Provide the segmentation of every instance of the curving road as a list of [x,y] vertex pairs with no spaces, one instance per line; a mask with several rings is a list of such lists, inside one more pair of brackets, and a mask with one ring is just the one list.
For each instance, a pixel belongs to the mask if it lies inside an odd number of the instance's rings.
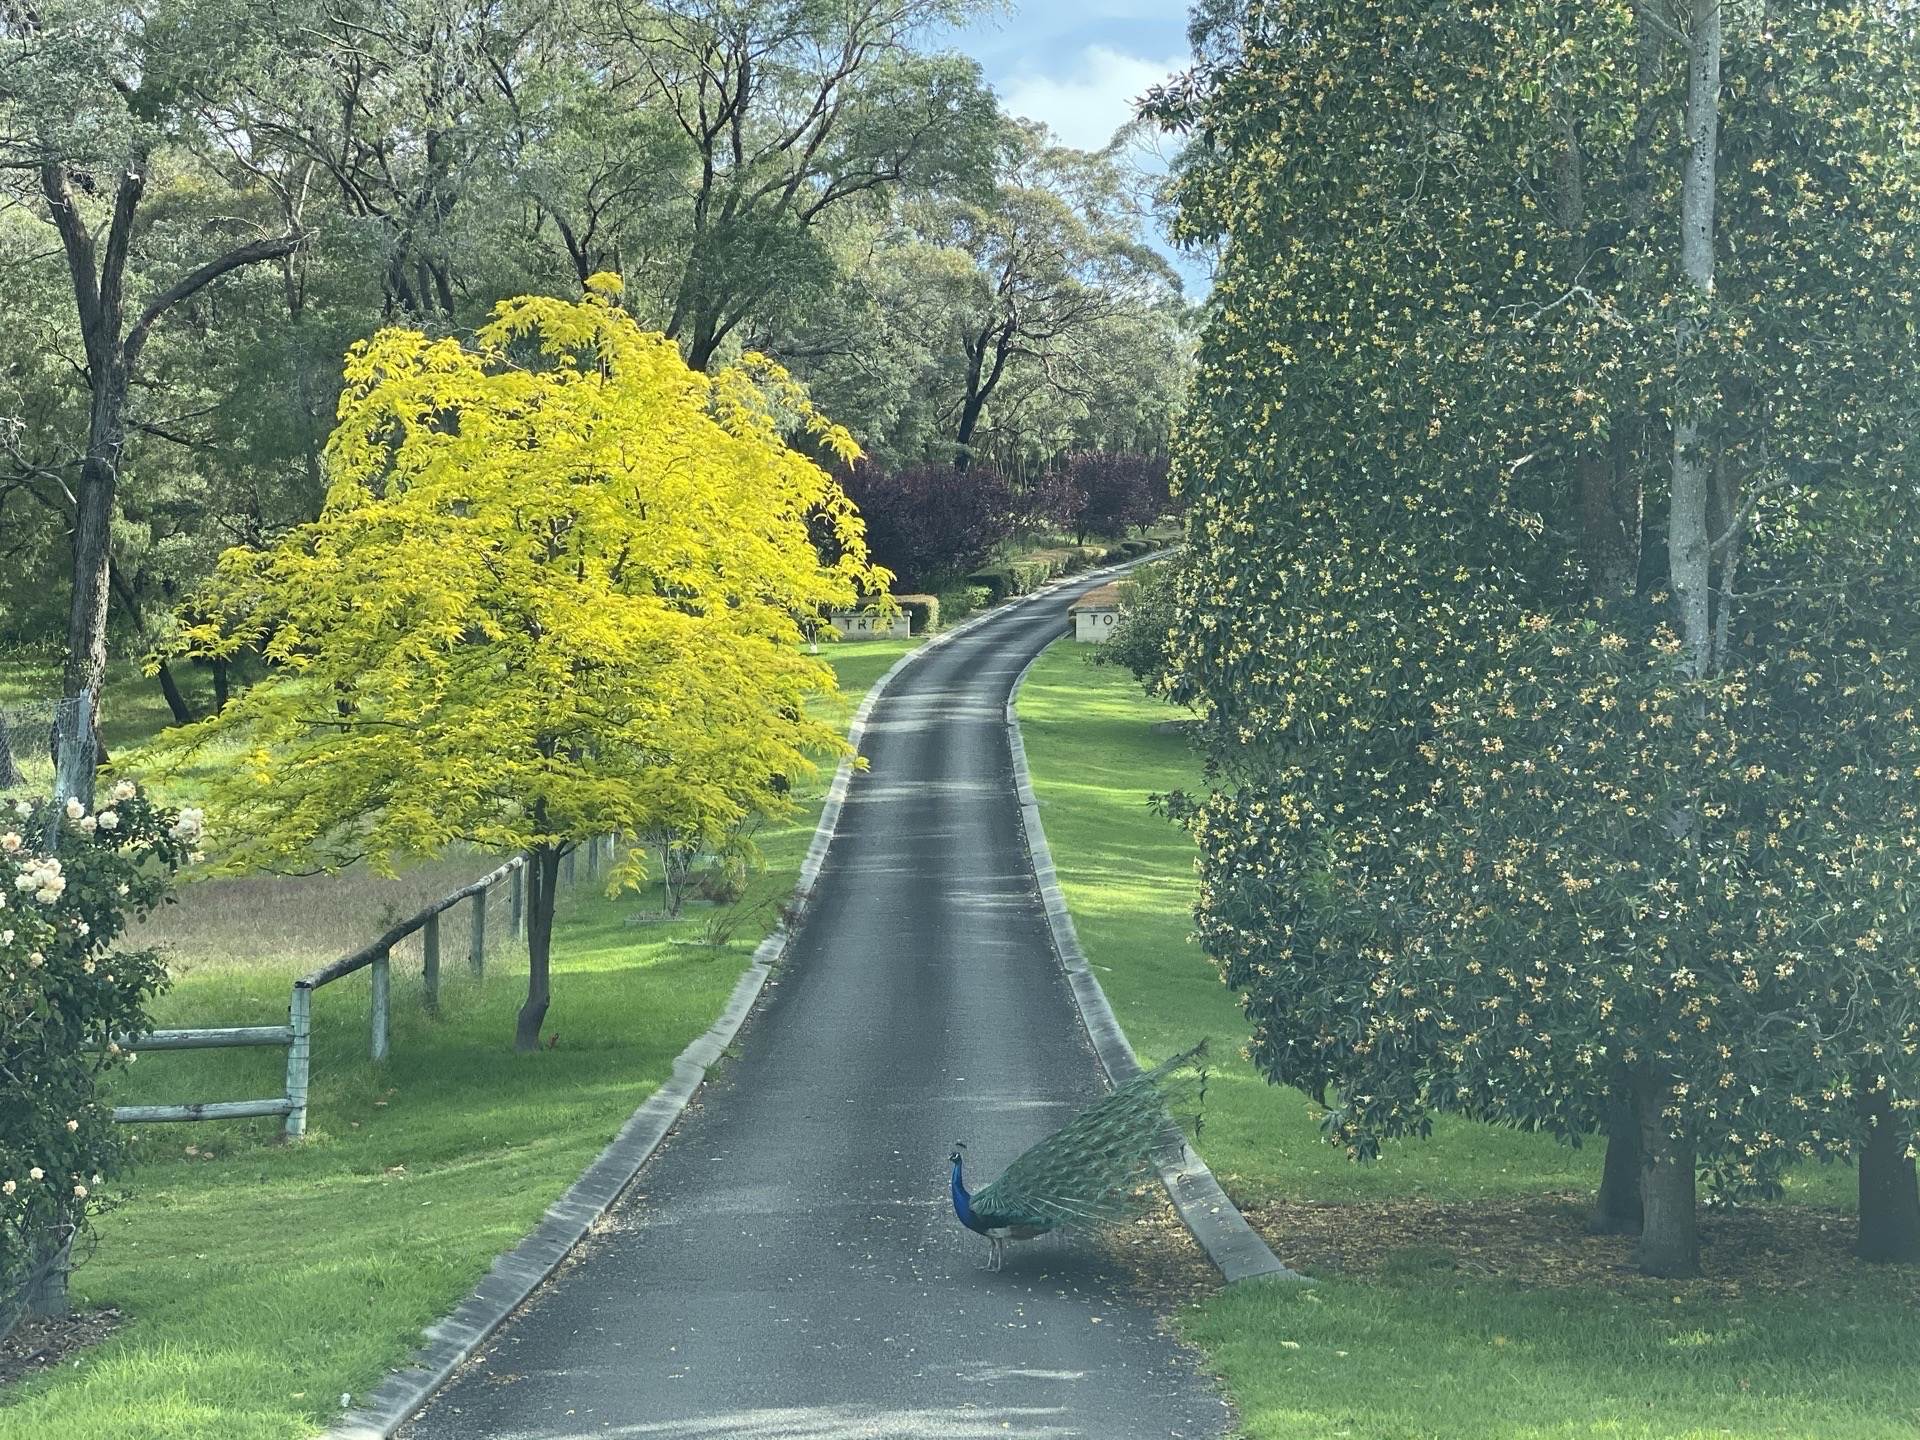
[[1228,1414],[1207,1381],[1091,1247],[1057,1240],[1012,1249],[1004,1273],[984,1272],[985,1243],[958,1227],[945,1200],[945,1154],[959,1137],[984,1178],[1101,1092],[1097,1068],[1054,955],[1021,834],[1003,708],[1019,670],[1066,627],[1066,595],[1010,608],[906,668],[874,711],[863,745],[872,769],[855,779],[803,930],[730,1061],[593,1240],[401,1434],[416,1440],[610,1436],[732,1440],[972,1440],[976,1437],[1201,1437],[1221,1434]]

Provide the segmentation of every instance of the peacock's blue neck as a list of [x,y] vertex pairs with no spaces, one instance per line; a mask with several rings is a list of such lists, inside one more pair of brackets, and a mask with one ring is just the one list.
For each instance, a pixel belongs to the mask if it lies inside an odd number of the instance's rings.
[[970,1229],[978,1230],[982,1228],[975,1221],[970,1202],[970,1195],[963,1182],[961,1162],[956,1160],[952,1165],[951,1178],[951,1193],[953,1206],[957,1217],[963,1225]]

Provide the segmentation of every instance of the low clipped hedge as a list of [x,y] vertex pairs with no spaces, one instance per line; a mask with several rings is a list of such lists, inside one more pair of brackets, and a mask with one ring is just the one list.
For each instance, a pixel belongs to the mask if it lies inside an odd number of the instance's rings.
[[906,594],[893,597],[900,609],[909,616],[913,635],[933,634],[939,629],[941,608],[939,596],[931,594]]
[[[1162,547],[1158,542],[1147,539],[1130,539],[1103,545],[1085,544],[1032,552],[976,571],[964,577],[966,585],[985,590],[990,604],[1031,593],[1051,579],[1076,573],[1118,559],[1132,559]],[[903,606],[908,597],[900,597]]]

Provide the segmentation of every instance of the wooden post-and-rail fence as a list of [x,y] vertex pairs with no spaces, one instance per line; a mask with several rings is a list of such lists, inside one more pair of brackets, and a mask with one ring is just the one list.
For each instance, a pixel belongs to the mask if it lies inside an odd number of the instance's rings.
[[[507,883],[510,935],[521,935],[525,921],[525,856],[520,854],[473,883],[440,898],[358,950],[294,981],[287,1025],[159,1030],[137,1037],[118,1036],[119,1043],[136,1052],[252,1046],[286,1046],[287,1052],[285,1095],[257,1100],[115,1107],[113,1120],[129,1124],[285,1116],[285,1133],[290,1139],[305,1134],[311,1061],[312,993],[363,969],[371,970],[371,1056],[377,1062],[390,1054],[392,949],[412,934],[421,933],[424,1001],[430,1013],[439,1007],[441,963],[440,917],[464,901],[472,902],[468,963],[475,978],[483,973],[487,940],[486,909],[492,886]],[[589,875],[598,873],[598,853],[605,839],[589,843]]]

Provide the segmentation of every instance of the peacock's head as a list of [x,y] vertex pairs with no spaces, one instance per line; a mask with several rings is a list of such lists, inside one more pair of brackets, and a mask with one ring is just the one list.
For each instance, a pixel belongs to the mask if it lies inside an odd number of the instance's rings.
[[964,1143],[956,1141],[952,1152],[949,1157],[950,1164],[957,1166],[961,1165],[963,1160]]

